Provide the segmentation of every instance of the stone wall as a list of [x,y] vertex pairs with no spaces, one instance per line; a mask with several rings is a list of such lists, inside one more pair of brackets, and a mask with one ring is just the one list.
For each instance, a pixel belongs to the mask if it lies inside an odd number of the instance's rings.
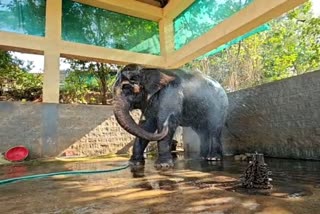
[[[25,103],[11,102],[0,102],[0,152],[4,152],[11,147],[17,145],[22,145],[27,146],[30,150],[32,158],[57,156],[65,151],[69,155],[99,155],[119,152],[121,150],[127,153],[130,147],[126,145],[132,141],[133,137],[122,129],[117,123],[112,115],[112,107],[108,106],[65,105],[57,104]],[[140,115],[136,112],[135,117]]]
[[228,121],[228,127],[224,131],[224,140],[226,149],[226,153],[263,152],[268,156],[286,158],[309,159],[320,160],[320,71],[316,71],[298,76],[248,89],[228,94],[230,105]]
[[[111,154],[126,154],[131,153],[132,149],[133,142],[134,136],[129,134],[120,127],[113,115],[110,115],[109,117],[100,124],[99,124],[78,140],[76,141],[70,146],[65,150],[60,153],[61,156],[95,156]],[[141,113],[137,111],[132,113],[133,118],[138,122]],[[107,107],[108,111],[111,111],[110,107]],[[98,113],[95,117],[102,115]],[[88,108],[92,108],[89,105]]]
[[[19,145],[23,145],[30,149],[30,158],[46,157],[50,157],[62,155],[73,156],[94,156],[119,153],[120,154],[131,153],[133,136],[129,134],[120,127],[114,118],[111,106],[78,105],[56,104],[28,103],[12,102],[0,102],[0,153],[3,153],[13,146]],[[140,112],[136,111],[131,114],[137,122],[140,116]],[[179,146],[182,147],[181,132],[174,137],[179,141]]]

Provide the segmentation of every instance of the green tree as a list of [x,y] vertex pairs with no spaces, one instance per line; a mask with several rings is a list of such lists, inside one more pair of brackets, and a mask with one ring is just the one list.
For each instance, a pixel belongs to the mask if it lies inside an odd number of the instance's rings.
[[307,2],[300,7],[277,19],[271,22],[272,30],[265,35],[265,41],[261,49],[261,55],[263,59],[263,68],[264,74],[268,81],[272,81],[307,72],[319,68],[320,64],[320,45],[319,41],[320,33],[320,19],[318,18],[312,17],[311,6],[311,2]]
[[33,100],[37,98],[41,95],[42,91],[42,76],[40,75],[27,73],[30,69],[31,71],[32,65],[30,62],[25,65],[25,62],[14,57],[8,52],[0,50],[0,94],[1,96],[5,95],[8,99],[9,98],[16,100],[26,99],[29,100]]
[[182,47],[187,44],[194,39],[202,35],[229,17],[236,13],[240,10],[248,5],[253,0],[231,0],[227,1],[215,0],[197,0],[190,8],[176,18],[174,22],[175,38],[175,48],[178,49]]
[[99,91],[101,103],[104,105],[108,104],[107,100],[110,96],[112,94],[111,87],[115,79],[116,73],[120,66],[115,65],[111,64],[94,62],[89,62],[78,60],[67,60],[71,67],[69,69],[65,83],[61,91],[62,94],[68,95],[71,100],[75,102],[79,102],[86,103],[85,97],[87,93]]
[[208,57],[201,60],[196,60],[186,65],[188,67],[194,69],[198,69],[206,73],[216,79],[224,85],[227,90],[232,91],[254,86],[263,83],[281,79],[300,74],[320,68],[320,18],[312,17],[311,7],[311,3],[307,2],[294,10],[270,22],[271,30],[259,33],[244,40],[213,56]]
[[[134,47],[144,41],[158,34],[158,24],[155,22],[145,20],[120,14],[81,4],[68,0],[63,0],[63,17],[62,24],[63,38],[64,40],[111,48],[128,50]],[[114,74],[120,67],[113,64],[93,62],[87,62],[79,60],[67,60],[71,65],[71,70],[76,72],[66,79],[67,86],[64,88],[72,88],[72,84],[67,83],[73,81],[77,82],[73,87],[75,89],[80,91],[77,99],[84,99],[85,94],[92,90],[87,89],[93,85],[97,85],[99,90],[102,104],[107,104],[107,99],[110,94],[111,84],[114,78]],[[151,54],[159,54],[159,48],[152,51]],[[91,86],[86,82],[94,77],[95,81],[90,81]],[[141,50],[141,52],[147,52],[150,50]],[[83,79],[83,75],[87,75],[87,77]],[[87,80],[84,82],[80,82],[85,79]]]
[[[62,36],[64,40],[99,46],[120,49],[128,50],[157,34],[158,36],[158,23],[121,14],[97,8],[82,4],[69,0],[64,0],[63,3],[62,32]],[[159,49],[157,53],[155,52],[151,54],[159,54]]]
[[5,1],[0,1],[0,29],[3,30],[16,32],[26,34],[33,35],[44,36],[45,32],[45,8],[46,0],[7,0]]

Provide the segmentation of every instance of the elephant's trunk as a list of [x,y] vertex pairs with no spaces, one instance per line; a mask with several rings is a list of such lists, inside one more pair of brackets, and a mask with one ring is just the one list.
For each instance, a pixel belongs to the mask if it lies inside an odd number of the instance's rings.
[[129,113],[130,107],[130,106],[126,98],[122,95],[117,94],[115,98],[114,107],[114,114],[116,119],[122,128],[123,128],[129,133],[140,138],[150,141],[158,141],[164,138],[168,133],[168,125],[164,123],[164,127],[160,133],[152,133],[148,132],[143,129],[137,124],[135,122]]

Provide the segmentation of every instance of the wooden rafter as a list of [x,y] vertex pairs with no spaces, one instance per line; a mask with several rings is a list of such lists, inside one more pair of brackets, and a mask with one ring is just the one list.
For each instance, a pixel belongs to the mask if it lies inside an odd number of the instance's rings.
[[154,6],[158,7],[162,6],[160,4],[160,2],[153,0],[135,0],[138,1],[149,4]]
[[170,0],[169,2],[163,10],[163,16],[168,19],[173,19],[183,12],[186,9],[193,3],[194,3],[195,0]]
[[205,34],[192,41],[188,44],[182,48],[169,55],[167,59],[167,67],[173,68],[175,67],[179,67],[192,60],[228,42],[237,37],[242,35],[259,26],[272,19],[277,17],[307,1],[308,0],[255,0],[248,6],[233,16],[227,19]]
[[80,3],[85,4],[103,9],[120,13],[136,17],[154,21],[159,21],[162,17],[163,16],[162,12],[162,8],[157,7],[152,5],[137,1],[133,0],[73,0]]
[[174,52],[174,32],[173,21],[175,17],[176,17],[182,12],[190,6],[195,0],[170,0],[169,2],[163,10],[163,18],[160,20],[159,25],[160,41],[161,55],[165,57],[166,61],[168,57],[168,56]]
[[160,43],[160,45],[161,55],[166,58],[171,54],[174,52],[174,32],[173,23],[171,19],[164,18],[160,20],[159,25]]
[[15,51],[26,53],[37,54],[43,54],[46,43],[45,39],[43,37],[33,36],[29,36],[21,34],[8,32],[4,32],[0,31],[0,49],[6,50]]
[[[107,62],[111,63],[124,64],[133,63],[142,64],[148,66],[161,67],[165,64],[164,57],[148,54],[137,53],[129,51],[107,48],[95,46],[76,43],[64,41],[59,41],[54,43],[55,48],[56,47],[55,51],[60,53],[61,56],[69,58],[88,60],[94,60],[100,62]],[[50,49],[50,45],[51,41],[44,37],[32,36],[0,31],[0,48],[6,50],[17,51],[25,53],[40,54],[44,54],[45,50]]]
[[148,54],[137,53],[129,51],[100,47],[82,44],[70,42],[62,41],[61,44],[61,48],[60,52],[63,57],[90,60],[101,62],[106,62],[120,64],[127,64],[131,63],[142,64],[148,66],[161,67],[165,64],[164,57]]

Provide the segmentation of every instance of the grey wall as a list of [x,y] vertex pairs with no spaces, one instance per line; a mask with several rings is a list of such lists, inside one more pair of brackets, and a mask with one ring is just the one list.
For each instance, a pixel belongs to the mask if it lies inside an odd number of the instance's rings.
[[314,159],[320,160],[320,71],[316,71],[284,80],[263,85],[253,88],[239,91],[229,94],[230,106],[228,122],[229,129],[224,130],[224,139],[227,153],[262,152],[269,156],[276,157],[291,158]]
[[4,152],[9,148],[16,145],[23,145],[28,147],[31,153],[30,157],[47,157],[59,155],[63,151],[68,148],[73,150],[76,155],[95,155],[109,153],[114,153],[123,147],[131,141],[132,137],[119,127],[115,120],[110,116],[113,114],[111,106],[96,106],[74,105],[43,104],[39,103],[27,103],[23,104],[18,102],[0,102],[0,152]]
[[[79,156],[94,156],[118,153],[122,154],[131,153],[133,136],[129,134],[120,127],[113,115],[112,106],[76,105],[54,104],[28,103],[12,102],[0,102],[0,153],[7,151],[10,147],[18,145],[23,145],[30,149],[30,158],[47,157],[51,157],[60,155]],[[175,139],[179,142],[178,146],[182,147],[182,136],[181,131],[176,133]],[[131,114],[136,121],[140,118],[140,111],[135,111]]]

